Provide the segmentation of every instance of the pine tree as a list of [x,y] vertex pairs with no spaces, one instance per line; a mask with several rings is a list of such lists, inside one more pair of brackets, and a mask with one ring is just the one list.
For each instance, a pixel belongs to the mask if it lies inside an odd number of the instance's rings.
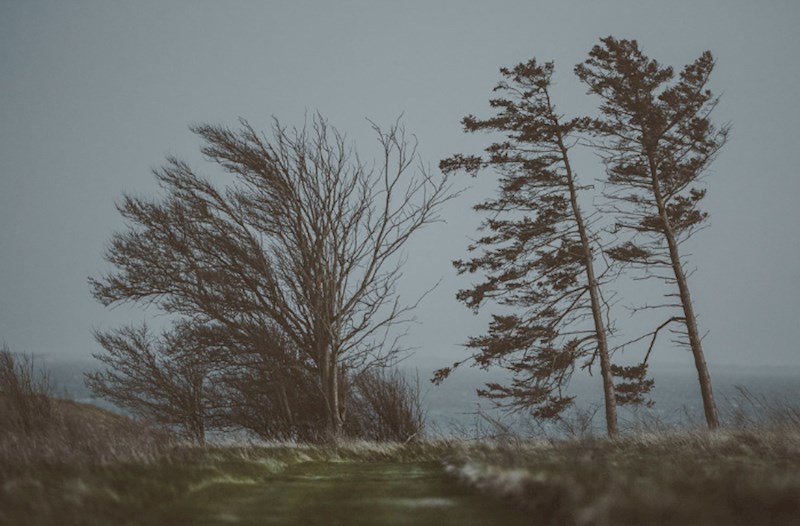
[[660,307],[678,309],[681,313],[670,317],[650,334],[650,352],[660,330],[678,325],[678,341],[690,347],[696,365],[708,427],[715,428],[720,425],[687,278],[686,265],[679,247],[708,217],[698,207],[706,192],[695,185],[727,139],[729,126],[714,127],[709,118],[718,101],[706,87],[715,63],[710,52],[705,52],[695,61],[684,68],[675,82],[672,67],[664,67],[641,52],[636,41],[622,40],[607,37],[592,49],[587,60],[576,67],[575,72],[589,87],[589,92],[602,98],[601,117],[590,125],[599,139],[597,145],[605,161],[611,197],[617,212],[616,231],[631,233],[626,241],[608,252],[611,257],[677,288]]
[[[468,248],[477,256],[453,262],[459,273],[478,273],[486,279],[457,295],[458,299],[476,312],[490,302],[502,307],[514,308],[512,313],[494,314],[487,334],[469,339],[466,346],[476,352],[471,356],[478,366],[502,365],[514,373],[510,385],[490,384],[478,393],[507,407],[531,411],[537,418],[557,418],[574,400],[567,390],[575,368],[599,362],[605,397],[605,412],[608,435],[617,435],[616,397],[609,354],[607,331],[600,287],[602,279],[595,271],[594,241],[579,203],[580,186],[570,162],[570,149],[583,120],[559,116],[551,99],[552,63],[539,64],[535,59],[510,69],[500,69],[503,79],[494,90],[502,95],[490,101],[497,114],[485,120],[470,115],[462,120],[466,132],[498,132],[504,140],[490,144],[484,156],[458,154],[442,161],[439,167],[446,173],[461,169],[474,175],[489,167],[500,175],[498,197],[482,202],[473,208],[487,215],[482,228],[490,232]],[[464,360],[437,372],[434,381],[441,381]]]

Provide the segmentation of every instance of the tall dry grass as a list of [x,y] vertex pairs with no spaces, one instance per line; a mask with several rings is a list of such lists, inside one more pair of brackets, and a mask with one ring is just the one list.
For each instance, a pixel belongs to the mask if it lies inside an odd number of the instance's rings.
[[745,420],[715,432],[706,431],[639,429],[616,440],[603,438],[563,439],[543,438],[532,440],[518,436],[457,446],[447,456],[446,465],[449,472],[457,481],[475,488],[479,493],[504,499],[529,510],[537,526],[609,525],[620,526],[646,524],[697,526],[713,524],[738,525],[800,525],[800,428],[794,410],[770,405],[769,410]]
[[40,431],[47,427],[52,416],[52,407],[51,398],[53,391],[53,386],[48,373],[43,368],[37,368],[33,356],[13,354],[5,343],[0,350],[0,413],[3,422],[2,431],[7,432],[17,432],[25,434],[32,434]]
[[46,371],[32,357],[13,353],[4,345],[0,352],[0,525],[79,524],[104,524],[121,523],[142,503],[154,497],[163,498],[170,494],[170,487],[137,487],[135,481],[137,471],[157,470],[189,460],[195,453],[184,448],[168,433],[90,405],[53,398],[55,387]]
[[18,470],[27,465],[47,464],[102,464],[127,461],[146,462],[156,461],[174,449],[176,442],[168,432],[155,429],[143,422],[135,422],[127,418],[93,406],[52,397],[55,388],[46,370],[38,365],[33,357],[13,353],[4,345],[0,352],[0,422],[0,478],[11,469]]

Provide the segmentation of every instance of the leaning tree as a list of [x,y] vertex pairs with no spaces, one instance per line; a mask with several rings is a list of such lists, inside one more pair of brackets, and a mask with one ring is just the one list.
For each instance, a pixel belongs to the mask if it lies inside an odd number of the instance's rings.
[[155,423],[178,429],[194,441],[202,442],[207,431],[238,429],[245,430],[265,440],[293,440],[312,441],[320,438],[326,421],[322,396],[315,387],[315,378],[304,358],[278,330],[272,331],[272,340],[266,340],[268,331],[262,331],[260,341],[246,341],[220,324],[200,324],[180,318],[169,330],[156,333],[146,325],[126,326],[109,331],[95,331],[95,338],[104,351],[93,355],[105,368],[85,374],[85,383],[92,393]]
[[220,415],[209,395],[212,389],[212,378],[220,373],[208,353],[213,350],[203,340],[200,332],[185,323],[179,323],[170,330],[156,334],[144,324],[138,327],[126,326],[107,332],[95,331],[95,337],[105,352],[93,356],[107,367],[86,374],[86,383],[92,393],[155,423],[179,428],[187,438],[199,443],[204,442],[206,430],[215,424]]
[[[480,366],[500,364],[513,371],[512,385],[488,384],[481,394],[512,408],[531,410],[536,417],[555,418],[575,399],[566,392],[575,366],[589,366],[598,360],[605,396],[605,412],[608,435],[617,435],[616,401],[639,401],[639,393],[625,381],[620,383],[628,388],[618,395],[614,385],[613,373],[625,376],[635,369],[612,366],[609,353],[606,307],[600,290],[603,279],[596,269],[597,240],[589,230],[589,223],[579,203],[579,193],[584,190],[577,178],[569,156],[583,121],[577,118],[566,118],[557,112],[551,97],[552,63],[538,64],[535,59],[501,71],[503,79],[494,90],[502,95],[490,101],[496,115],[483,120],[470,115],[462,121],[466,132],[497,132],[502,139],[486,148],[484,157],[458,154],[442,161],[440,167],[446,173],[461,169],[474,174],[489,167],[500,175],[498,197],[478,204],[474,209],[489,215],[482,227],[489,232],[468,248],[480,253],[468,260],[453,262],[460,273],[478,273],[485,278],[473,287],[459,292],[457,298],[476,311],[488,303],[515,309],[512,313],[494,314],[487,335],[470,338],[466,345],[475,351],[471,358]],[[440,382],[453,368],[439,370],[435,379]]]
[[678,290],[668,294],[666,303],[655,306],[679,310],[643,338],[649,338],[648,356],[660,331],[677,325],[677,341],[688,346],[693,355],[699,379],[707,423],[710,428],[719,427],[719,420],[687,278],[686,262],[681,253],[681,245],[708,217],[698,207],[706,192],[696,184],[727,139],[729,126],[714,127],[709,117],[719,101],[707,87],[714,63],[711,53],[706,52],[682,70],[675,81],[673,68],[663,66],[642,53],[635,40],[618,40],[608,36],[592,49],[587,60],[574,68],[578,77],[589,86],[589,92],[601,98],[601,117],[591,124],[598,139],[596,145],[605,160],[608,182],[617,218],[615,229],[618,233],[630,232],[629,239],[608,252],[612,258],[645,271],[648,276],[663,280]]
[[324,405],[327,433],[334,438],[341,435],[346,416],[342,380],[349,371],[387,362],[398,348],[387,336],[391,326],[406,319],[414,305],[400,302],[396,288],[401,275],[401,251],[415,231],[436,220],[439,206],[453,196],[447,176],[429,174],[418,158],[415,139],[409,138],[397,122],[384,131],[373,125],[381,149],[377,161],[364,163],[342,134],[317,115],[302,129],[286,129],[275,120],[270,138],[258,132],[243,120],[238,131],[215,125],[198,125],[192,129],[204,142],[201,153],[232,177],[227,185],[221,187],[198,175],[188,164],[174,157],[154,173],[166,195],[156,200],[126,196],[118,209],[128,222],[128,229],[114,235],[105,255],[114,270],[90,281],[95,298],[107,305],[130,301],[156,304],[162,311],[187,318],[198,324],[210,323],[224,327],[233,338],[263,347],[262,355],[267,357],[277,328],[300,355],[297,365],[313,372]]

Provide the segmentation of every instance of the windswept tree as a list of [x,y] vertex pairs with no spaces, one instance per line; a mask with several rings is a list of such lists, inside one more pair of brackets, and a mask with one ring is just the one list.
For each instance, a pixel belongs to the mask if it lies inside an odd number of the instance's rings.
[[[570,152],[582,120],[559,115],[551,98],[552,63],[538,64],[535,59],[501,71],[503,79],[494,90],[502,95],[490,101],[497,114],[484,120],[470,115],[462,120],[466,132],[494,132],[502,135],[502,140],[491,144],[483,157],[458,154],[441,162],[440,167],[446,174],[461,169],[474,175],[489,167],[500,175],[499,195],[473,207],[488,215],[482,227],[489,232],[468,248],[480,253],[470,259],[453,262],[459,273],[478,273],[486,278],[469,289],[460,291],[456,297],[476,312],[491,301],[504,309],[504,314],[494,314],[487,335],[470,338],[466,345],[475,351],[471,358],[480,366],[502,365],[514,373],[511,385],[488,384],[481,394],[513,408],[531,410],[536,417],[555,418],[575,399],[566,392],[574,369],[598,362],[605,396],[605,413],[608,435],[617,435],[616,396],[609,353],[605,306],[600,289],[602,278],[595,269],[596,238],[589,232],[588,222],[578,201],[582,188],[570,162]],[[440,369],[434,379],[441,381],[453,368]]]
[[346,415],[341,383],[342,376],[371,364],[387,363],[398,347],[387,337],[391,326],[406,319],[414,305],[400,302],[397,293],[404,245],[417,230],[437,219],[437,208],[452,196],[447,177],[428,173],[418,157],[415,140],[409,139],[398,122],[384,131],[373,125],[380,148],[379,158],[370,164],[361,160],[343,135],[318,115],[303,129],[287,129],[275,121],[271,138],[259,133],[243,120],[238,131],[215,125],[199,125],[192,130],[204,140],[203,155],[233,178],[222,188],[196,174],[188,164],[174,157],[154,173],[166,195],[157,201],[127,196],[118,208],[128,222],[128,230],[115,234],[105,256],[115,269],[106,275],[90,280],[95,298],[108,305],[129,301],[155,304],[165,312],[221,326],[237,338],[262,346],[267,355],[276,326],[301,355],[299,366],[312,368],[323,403],[328,435],[341,436]]
[[218,374],[213,361],[208,354],[211,350],[199,337],[200,333],[187,324],[180,324],[173,329],[156,335],[145,325],[137,327],[126,326],[110,332],[95,332],[95,337],[106,352],[93,355],[105,365],[104,369],[86,374],[86,383],[94,395],[104,398],[119,406],[156,423],[178,428],[189,438],[198,443],[204,442],[206,430],[219,415],[213,406],[211,378]]
[[[265,440],[295,440],[305,442],[314,442],[325,438],[327,418],[323,394],[318,387],[319,381],[313,362],[295,347],[289,339],[276,329],[270,342],[228,342],[215,351],[213,358],[222,364],[219,381],[215,386],[213,396],[222,413],[220,423],[223,428],[243,429]],[[214,340],[227,340],[227,333],[223,330],[211,335],[210,345],[215,345]],[[344,386],[350,379],[343,375],[342,381]]]
[[612,258],[647,272],[648,276],[663,280],[678,290],[667,295],[667,302],[658,306],[678,310],[647,336],[650,341],[648,356],[660,331],[668,327],[677,327],[677,340],[691,349],[697,370],[707,423],[711,429],[720,425],[687,277],[686,262],[681,255],[681,245],[708,217],[698,206],[706,192],[696,185],[728,137],[729,126],[714,127],[710,118],[718,100],[707,87],[714,63],[711,53],[706,51],[694,62],[684,67],[676,80],[673,70],[644,55],[636,42],[607,37],[592,49],[587,60],[574,69],[579,78],[589,86],[589,92],[601,98],[601,117],[593,122],[593,129],[599,138],[597,146],[604,157],[611,197],[616,202],[616,231],[630,233],[628,240],[608,252]]

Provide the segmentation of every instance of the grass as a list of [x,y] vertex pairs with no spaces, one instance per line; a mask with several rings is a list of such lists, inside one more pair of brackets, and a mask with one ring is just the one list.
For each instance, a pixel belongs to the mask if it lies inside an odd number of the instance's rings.
[[256,444],[200,447],[177,439],[167,433],[89,405],[72,402],[51,400],[51,424],[33,434],[4,431],[0,436],[0,525],[94,525],[123,524],[134,521],[147,511],[170,505],[208,488],[243,484],[258,485],[268,484],[288,469],[301,464],[389,464],[434,463],[443,455],[445,445],[417,443],[404,444],[350,443],[336,447],[302,446],[291,444]]
[[280,473],[272,475],[260,481],[216,481],[169,504],[153,510],[139,518],[136,524],[159,525],[187,524],[198,525],[216,525],[230,523],[242,525],[323,525],[372,526],[384,524],[417,526],[457,524],[461,526],[482,526],[488,524],[520,525],[529,524],[525,513],[488,498],[479,498],[468,488],[454,483],[443,471],[438,462],[419,462],[367,461],[356,459],[348,461],[309,461],[288,466]]
[[691,526],[711,524],[740,525],[800,525],[800,413],[794,408],[776,407],[743,391],[743,403],[756,410],[728,415],[729,428],[714,433],[681,430],[646,421],[617,441],[588,436],[570,439],[523,438],[504,431],[502,439],[421,441],[408,443],[349,442],[333,446],[285,444],[246,444],[235,446],[198,446],[175,438],[169,433],[89,405],[54,399],[34,391],[35,383],[20,383],[16,390],[4,389],[0,400],[0,525],[217,524],[232,522],[244,524],[453,524],[615,525],[653,524]]
[[457,479],[487,495],[507,500],[535,515],[537,525],[624,525],[647,524],[702,525],[715,524],[738,525],[800,525],[800,432],[739,430],[733,431],[633,435],[620,440],[592,439],[559,442],[514,440],[497,443],[483,443],[455,448],[446,460],[448,472]]
[[[523,511],[537,525],[631,525],[635,524],[694,525],[791,525],[800,523],[800,433],[788,430],[743,429],[714,432],[639,433],[615,441],[593,438],[578,440],[511,439],[403,444],[350,443],[337,446],[301,446],[288,444],[200,447],[178,442],[151,441],[151,430],[138,428],[142,436],[134,438],[128,428],[128,440],[109,446],[108,435],[99,435],[93,451],[79,448],[68,454],[63,447],[33,453],[47,444],[43,441],[23,444],[3,442],[0,451],[0,524],[123,524],[127,521],[144,524],[175,524],[173,519],[203,512],[205,517],[231,518],[230,505],[240,506],[243,524],[259,510],[292,514],[277,503],[300,502],[298,509],[309,509],[308,498],[330,518],[334,512],[326,500],[344,498],[342,491],[368,499],[386,498],[385,492],[399,491],[398,497],[405,497],[412,485],[397,485],[396,480],[423,470],[427,479],[412,482],[419,491],[431,491],[432,503],[447,490],[464,506],[494,506],[500,510],[497,524],[513,524],[516,516],[499,520],[508,504]],[[430,524],[448,524],[444,518]],[[27,446],[27,455],[17,454]]]

